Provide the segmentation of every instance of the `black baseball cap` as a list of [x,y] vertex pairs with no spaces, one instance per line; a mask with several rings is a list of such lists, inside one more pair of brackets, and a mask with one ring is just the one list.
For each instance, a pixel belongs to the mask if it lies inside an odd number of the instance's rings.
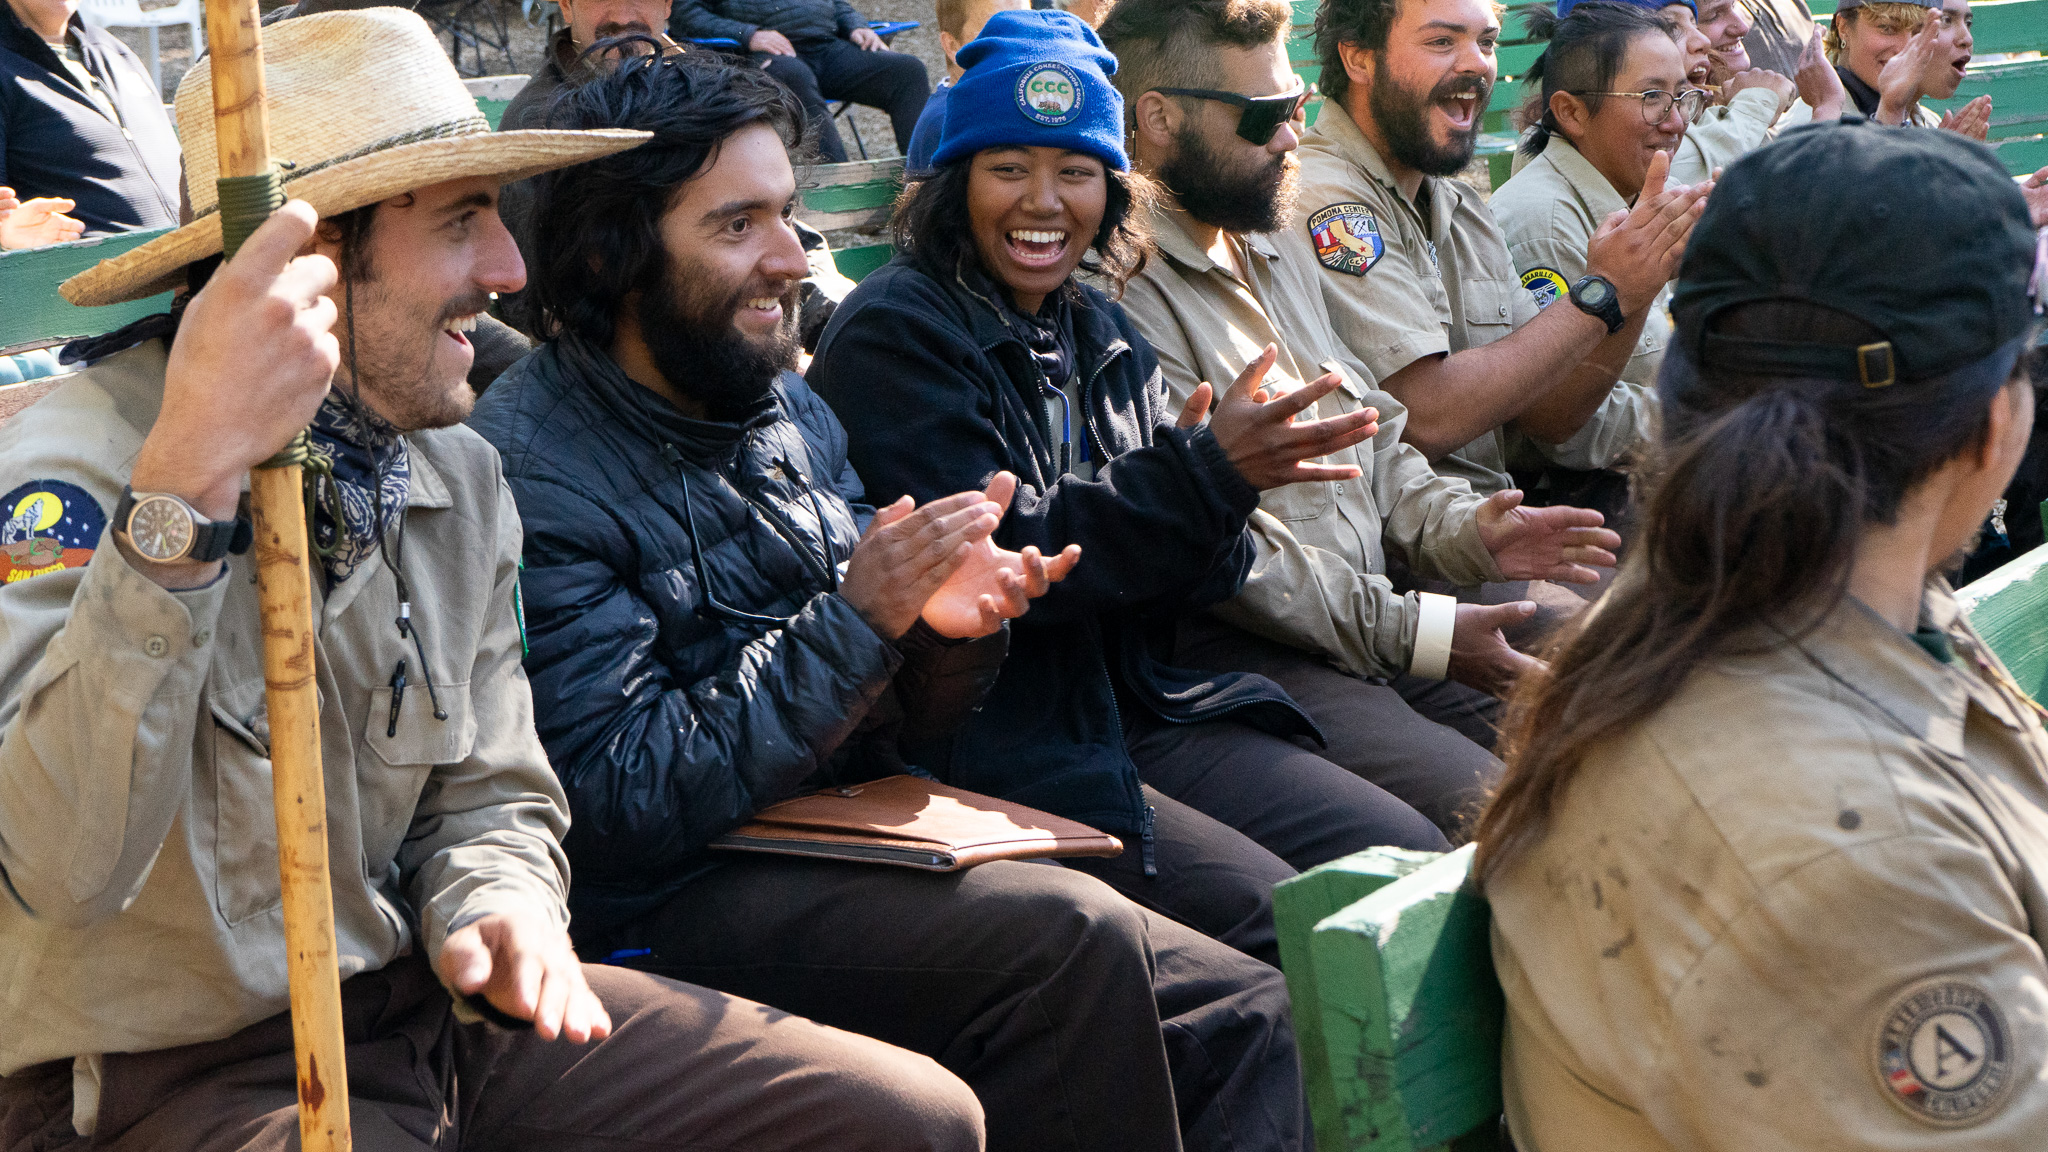
[[[1880,125],[1850,114],[1838,122],[1797,126],[1726,168],[1688,242],[1671,305],[1678,353],[1702,368],[1769,375],[1845,379],[1876,388],[1939,377],[2000,357],[1999,384],[2036,320],[2028,285],[2036,260],[2036,237],[2026,202],[1990,149],[1953,132]],[[1848,314],[1883,334],[1886,339],[1861,346],[1737,338],[1714,331],[1714,318],[1733,306],[1772,300],[1798,300]]]

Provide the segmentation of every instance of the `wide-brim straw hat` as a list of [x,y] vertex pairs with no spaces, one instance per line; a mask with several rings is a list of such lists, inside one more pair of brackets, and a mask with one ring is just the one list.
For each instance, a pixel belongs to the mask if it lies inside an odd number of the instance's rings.
[[[619,130],[493,132],[424,19],[402,8],[372,8],[287,19],[262,31],[271,157],[282,168],[286,196],[306,201],[323,219],[434,184],[470,177],[494,177],[507,182],[626,150],[651,137],[645,132]],[[193,221],[70,278],[59,289],[74,306],[99,306],[143,298],[177,287],[186,266],[223,250],[217,199],[218,166],[210,66],[203,59],[187,72],[175,101]]]

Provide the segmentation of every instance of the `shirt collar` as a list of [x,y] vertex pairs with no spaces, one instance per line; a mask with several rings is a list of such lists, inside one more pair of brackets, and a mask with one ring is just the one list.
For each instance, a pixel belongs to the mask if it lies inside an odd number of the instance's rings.
[[[1155,243],[1161,254],[1192,272],[1221,271],[1234,276],[1234,271],[1217,264],[1206,249],[1198,245],[1187,229],[1191,218],[1183,209],[1156,203],[1152,209],[1151,220]],[[1267,259],[1278,259],[1278,252],[1269,235],[1260,233],[1231,234],[1249,251]]]
[[424,509],[452,507],[452,494],[433,463],[430,454],[420,450],[421,446],[416,438],[407,435],[409,450],[407,457],[410,470],[410,484],[407,497],[407,508]]
[[1450,182],[1443,178],[1424,175],[1420,187],[1429,189],[1429,212],[1425,215],[1417,202],[1405,196],[1382,155],[1337,101],[1325,100],[1310,134],[1320,133],[1337,147],[1340,154],[1350,160],[1384,188],[1393,201],[1406,205],[1421,219],[1427,237],[1441,237],[1447,228],[1452,212],[1454,191],[1445,187]]
[[1553,133],[1539,159],[1548,161],[1586,204],[1594,220],[1598,222],[1614,211],[1625,209],[1629,206],[1607,178],[1572,145],[1559,134]]
[[1796,646],[1830,677],[1889,716],[1903,728],[1949,755],[1962,757],[1968,708],[1973,696],[1987,712],[2007,725],[2019,727],[2011,706],[1984,680],[1965,652],[1975,641],[1961,621],[1961,611],[1944,581],[1931,577],[1924,590],[1918,627],[1947,633],[1958,649],[1954,663],[1942,663],[1919,643],[1855,598],[1847,595],[1814,630],[1795,638]]

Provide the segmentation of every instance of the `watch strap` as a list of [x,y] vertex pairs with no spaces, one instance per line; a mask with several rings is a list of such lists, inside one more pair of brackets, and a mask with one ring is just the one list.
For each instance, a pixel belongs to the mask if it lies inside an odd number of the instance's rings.
[[[232,520],[214,521],[203,518],[183,499],[171,494],[148,493],[144,495],[169,495],[185,505],[194,522],[194,537],[191,547],[180,560],[207,562],[219,560],[230,554],[238,555],[245,554],[253,544],[253,524],[239,510]],[[113,523],[119,531],[127,533],[130,515],[138,501],[138,495],[128,486],[124,486],[121,499],[116,508]]]

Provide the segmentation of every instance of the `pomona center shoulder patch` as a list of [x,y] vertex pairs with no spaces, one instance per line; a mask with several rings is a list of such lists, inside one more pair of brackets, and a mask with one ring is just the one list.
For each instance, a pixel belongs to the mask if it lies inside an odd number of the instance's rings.
[[1981,1121],[2003,1101],[2015,1084],[2011,1063],[2012,1041],[2004,1013],[1994,999],[1974,982],[1939,976],[1908,987],[1886,1008],[1875,1046],[1876,1072],[1888,1096],[1913,1118],[1941,1127],[1962,1127]]
[[1060,126],[1072,122],[1082,112],[1083,92],[1078,75],[1070,66],[1054,61],[1043,61],[1027,68],[1018,80],[1014,97],[1018,108],[1029,119],[1045,126]]
[[1384,255],[1385,245],[1372,210],[1363,204],[1346,202],[1326,206],[1308,217],[1307,228],[1319,262],[1333,271],[1362,277]]
[[1520,282],[1531,294],[1537,307],[1542,310],[1561,298],[1569,291],[1569,287],[1559,272],[1546,267],[1539,267],[1522,274]]
[[51,479],[41,479],[22,484],[0,498],[0,574],[0,582],[9,583],[85,565],[92,555],[106,527],[106,515],[92,496],[74,484]]

